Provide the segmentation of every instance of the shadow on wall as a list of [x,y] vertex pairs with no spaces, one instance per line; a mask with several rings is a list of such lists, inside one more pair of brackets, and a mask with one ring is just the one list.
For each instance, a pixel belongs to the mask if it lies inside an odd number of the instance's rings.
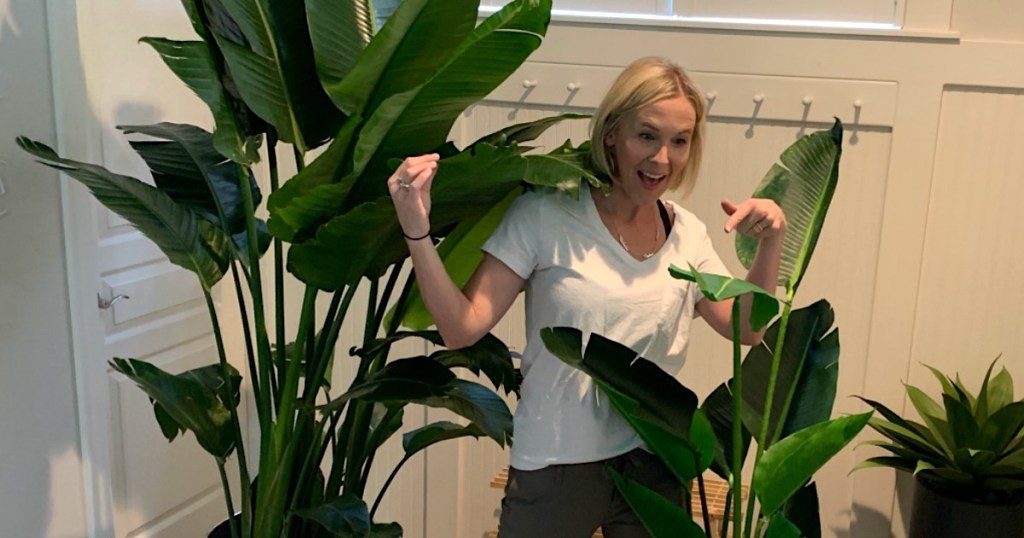
[[22,134],[52,143],[55,134],[46,3],[36,0],[0,0],[0,213],[0,427],[0,519],[3,535],[57,538],[79,537],[86,534],[83,480],[78,430],[61,209],[61,192],[57,174],[41,167],[15,145],[15,136]]

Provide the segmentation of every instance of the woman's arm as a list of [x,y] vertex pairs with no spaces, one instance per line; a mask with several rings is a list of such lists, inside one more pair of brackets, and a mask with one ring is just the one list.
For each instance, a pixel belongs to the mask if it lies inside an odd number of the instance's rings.
[[453,349],[470,346],[487,334],[508,310],[524,284],[524,280],[499,260],[487,253],[463,291],[458,288],[447,273],[429,235],[430,187],[437,169],[438,155],[431,154],[406,159],[388,181],[389,190],[408,246],[421,295],[447,347]]
[[[738,233],[759,239],[758,250],[753,264],[747,274],[746,280],[770,292],[774,292],[776,288],[783,241],[787,227],[785,216],[779,207],[774,201],[766,199],[750,199],[738,205],[733,204],[727,200],[723,200],[722,205],[724,211],[730,216],[725,225],[725,232],[730,233],[735,229]],[[731,319],[733,300],[714,302],[703,298],[697,303],[696,308],[700,314],[716,332],[732,340],[732,328]],[[741,343],[745,345],[755,345],[761,342],[765,330],[753,331],[748,323],[752,299],[748,295],[741,298]]]

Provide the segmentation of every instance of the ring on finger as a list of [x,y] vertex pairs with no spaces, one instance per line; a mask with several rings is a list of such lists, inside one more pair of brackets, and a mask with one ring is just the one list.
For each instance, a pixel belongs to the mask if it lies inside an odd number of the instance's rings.
[[752,229],[754,233],[760,233],[764,231],[766,227],[765,226],[763,222],[759,222],[754,225]]
[[410,188],[410,183],[405,180],[401,178],[398,178],[397,183],[400,189],[405,190],[409,190]]

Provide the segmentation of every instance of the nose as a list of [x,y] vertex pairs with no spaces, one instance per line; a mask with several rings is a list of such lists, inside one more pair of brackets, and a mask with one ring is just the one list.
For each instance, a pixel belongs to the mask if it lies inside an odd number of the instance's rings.
[[669,148],[663,144],[659,145],[656,151],[650,158],[651,161],[657,164],[669,164]]

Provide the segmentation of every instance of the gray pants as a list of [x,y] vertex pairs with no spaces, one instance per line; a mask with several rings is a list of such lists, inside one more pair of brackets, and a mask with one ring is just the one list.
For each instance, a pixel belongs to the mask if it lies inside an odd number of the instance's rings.
[[511,468],[503,499],[499,528],[499,538],[589,538],[600,527],[605,538],[649,538],[648,534],[614,484],[606,469],[611,467],[628,479],[636,481],[657,492],[681,506],[689,507],[688,494],[671,473],[657,457],[640,448],[623,455],[598,462],[580,464],[554,465],[534,471],[522,471]]

